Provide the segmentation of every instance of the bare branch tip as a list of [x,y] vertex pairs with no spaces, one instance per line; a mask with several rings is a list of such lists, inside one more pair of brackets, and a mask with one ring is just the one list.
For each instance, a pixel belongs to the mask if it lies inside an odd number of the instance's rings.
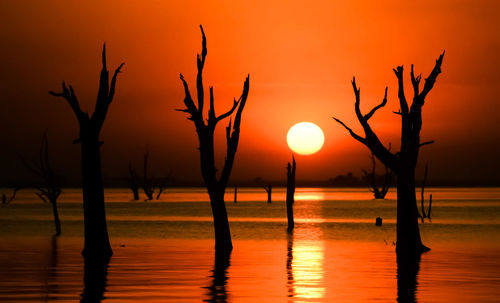
[[104,42],[103,46],[102,55],[102,64],[105,69],[106,67],[106,45]]

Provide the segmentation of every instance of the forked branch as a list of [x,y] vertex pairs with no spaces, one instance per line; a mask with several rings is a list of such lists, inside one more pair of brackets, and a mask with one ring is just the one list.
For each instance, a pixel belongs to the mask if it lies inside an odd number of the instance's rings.
[[354,76],[353,76],[352,84],[356,99],[355,104],[355,110],[358,120],[362,126],[364,131],[365,137],[363,137],[357,134],[349,127],[345,123],[338,119],[334,117],[332,118],[340,124],[349,132],[352,137],[362,143],[370,149],[380,160],[383,164],[393,169],[395,165],[395,155],[385,148],[371,128],[368,121],[378,109],[386,105],[387,101],[387,87],[385,91],[385,95],[383,100],[380,104],[376,106],[366,115],[362,115],[360,108],[360,88],[357,87]]

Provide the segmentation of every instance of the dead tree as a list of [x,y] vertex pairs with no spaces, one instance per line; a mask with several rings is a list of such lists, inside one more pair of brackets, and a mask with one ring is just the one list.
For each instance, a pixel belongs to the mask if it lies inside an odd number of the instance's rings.
[[[202,36],[202,52],[197,57],[197,100],[198,105],[196,106],[191,96],[187,83],[181,73],[180,77],[185,91],[184,103],[187,108],[178,110],[189,114],[188,119],[194,122],[199,141],[200,162],[202,175],[209,194],[213,217],[215,234],[215,247],[217,251],[228,253],[232,250],[232,243],[226,208],[224,201],[224,195],[233,165],[238,144],[240,132],[241,117],[247,98],[249,90],[249,75],[245,80],[242,94],[238,100],[234,100],[232,108],[224,114],[217,116],[215,112],[213,87],[210,87],[210,96],[208,118],[206,122],[203,116],[204,100],[204,89],[202,79],[202,73],[207,53],[206,42],[206,38],[202,26],[200,25]],[[223,168],[219,178],[217,180],[214,153],[214,134],[215,128],[218,122],[230,116],[236,110],[233,124],[229,120],[229,124],[226,128],[226,134],[227,150]]]
[[99,87],[96,104],[93,114],[89,116],[88,112],[83,112],[80,107],[79,102],[71,85],[68,88],[63,81],[62,92],[58,93],[51,91],[50,94],[57,97],[63,97],[68,103],[76,116],[79,126],[79,138],[74,141],[74,143],[81,143],[82,183],[84,218],[84,228],[85,238],[84,248],[82,253],[85,258],[106,259],[110,257],[113,253],[110,245],[106,222],[101,165],[100,146],[104,143],[98,139],[110,104],[112,103],[115,92],[115,87],[117,76],[124,64],[123,63],[116,69],[110,83],[109,80],[109,73],[106,66],[105,44],[102,53],[102,69],[100,75]]
[[293,203],[294,204],[295,183],[296,163],[294,158],[293,156],[293,161],[292,165],[288,162],[287,169],[287,190],[286,201],[287,213],[288,229],[287,227],[288,232],[292,232],[294,228]]
[[129,163],[129,167],[128,168],[129,172],[129,176],[128,180],[129,182],[129,186],[132,191],[133,195],[133,200],[135,201],[139,200],[139,178],[137,173],[135,169],[133,168],[131,163]]
[[157,183],[158,191],[158,192],[156,196],[156,200],[160,200],[159,199],[163,192],[164,193],[168,186],[170,182],[171,176],[171,171],[167,177],[158,179]]
[[377,184],[376,165],[376,161],[375,156],[371,152],[370,158],[372,162],[372,167],[371,171],[363,170],[364,178],[370,182],[370,190],[374,195],[374,199],[384,199],[391,185],[392,177],[392,171],[385,165],[385,173],[383,177],[384,179],[382,186],[380,188]]
[[360,91],[353,77],[352,84],[356,98],[355,105],[355,113],[364,131],[364,137],[357,134],[339,119],[333,118],[349,132],[352,137],[368,147],[371,151],[382,163],[393,171],[397,177],[397,242],[396,249],[397,253],[409,254],[417,254],[430,249],[422,244],[418,223],[418,211],[416,202],[415,183],[415,170],[420,146],[433,143],[433,141],[420,143],[420,133],[422,125],[422,109],[426,97],[433,87],[437,77],[441,72],[444,51],[436,61],[435,65],[425,82],[423,89],[419,88],[421,76],[415,77],[412,64],[411,73],[411,78],[414,94],[410,109],[405,97],[403,82],[403,65],[393,70],[398,79],[400,111],[396,112],[401,118],[401,147],[399,153],[392,153],[383,145],[371,127],[368,122],[375,112],[387,104],[387,88],[382,102],[365,115],[360,112]]
[[22,186],[18,186],[14,188],[13,191],[12,195],[6,200],[6,204],[7,204],[16,199],[17,193],[17,192],[25,187]]
[[61,235],[61,227],[57,205],[57,200],[61,193],[62,192],[60,183],[50,164],[48,150],[48,146],[47,131],[43,135],[39,155],[39,161],[37,165],[29,166],[32,171],[42,179],[42,184],[34,187],[39,191],[35,194],[44,202],[49,202],[52,207],[56,232],[56,236]]
[[421,188],[421,214],[418,214],[419,217],[421,217],[422,223],[426,217],[430,219],[431,208],[432,206],[432,194],[430,194],[428,212],[426,213],[424,205],[425,200],[424,195],[425,187],[427,182],[428,170],[428,163],[426,163],[425,169],[424,176]]
[[267,203],[272,203],[272,186],[273,185],[269,184],[263,188],[265,189],[265,190],[267,194]]
[[144,155],[143,176],[143,180],[142,187],[144,192],[147,197],[148,198],[144,201],[153,200],[153,196],[156,189],[156,186],[153,180],[148,175],[148,166],[149,152],[147,149]]

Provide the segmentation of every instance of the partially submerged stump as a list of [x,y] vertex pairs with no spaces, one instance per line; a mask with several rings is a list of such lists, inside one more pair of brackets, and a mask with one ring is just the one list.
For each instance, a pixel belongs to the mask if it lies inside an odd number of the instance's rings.
[[293,205],[294,203],[295,182],[296,164],[294,157],[292,157],[293,160],[292,165],[288,162],[287,169],[287,192],[286,201],[287,213],[288,229],[287,227],[288,232],[289,232],[293,231],[294,227]]

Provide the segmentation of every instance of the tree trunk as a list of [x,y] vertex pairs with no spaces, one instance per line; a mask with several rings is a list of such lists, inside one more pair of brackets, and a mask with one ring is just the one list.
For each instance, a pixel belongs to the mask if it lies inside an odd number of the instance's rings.
[[272,188],[271,184],[269,184],[267,190],[266,188],[267,194],[267,203],[272,203]]
[[57,204],[57,199],[54,199],[50,201],[50,202],[52,206],[53,213],[55,226],[56,230],[56,236],[59,236],[61,233],[61,226],[59,217],[58,213]]
[[418,219],[418,213],[416,201],[414,169],[408,168],[399,171],[397,175],[398,182],[397,183],[397,237],[396,252],[399,254],[409,255],[410,254],[419,254],[430,249],[425,246],[422,243],[419,230]]
[[113,254],[109,240],[106,222],[104,199],[104,193],[102,179],[100,153],[100,145],[97,134],[91,135],[81,133],[82,180],[84,219],[84,248],[82,253],[85,258],[100,258],[107,259]]
[[287,213],[288,229],[287,227],[288,232],[292,232],[294,228],[293,203],[294,204],[295,181],[296,163],[294,157],[293,160],[293,164],[288,163],[287,168],[287,192],[286,201]]
[[224,200],[224,189],[210,188],[207,190],[209,191],[210,201],[212,211],[214,227],[215,235],[215,248],[217,253],[222,253],[226,252],[228,253],[232,251],[232,243],[230,230],[227,213]]
[[133,193],[134,201],[140,200],[139,199],[139,190],[137,186],[131,186],[131,189]]

